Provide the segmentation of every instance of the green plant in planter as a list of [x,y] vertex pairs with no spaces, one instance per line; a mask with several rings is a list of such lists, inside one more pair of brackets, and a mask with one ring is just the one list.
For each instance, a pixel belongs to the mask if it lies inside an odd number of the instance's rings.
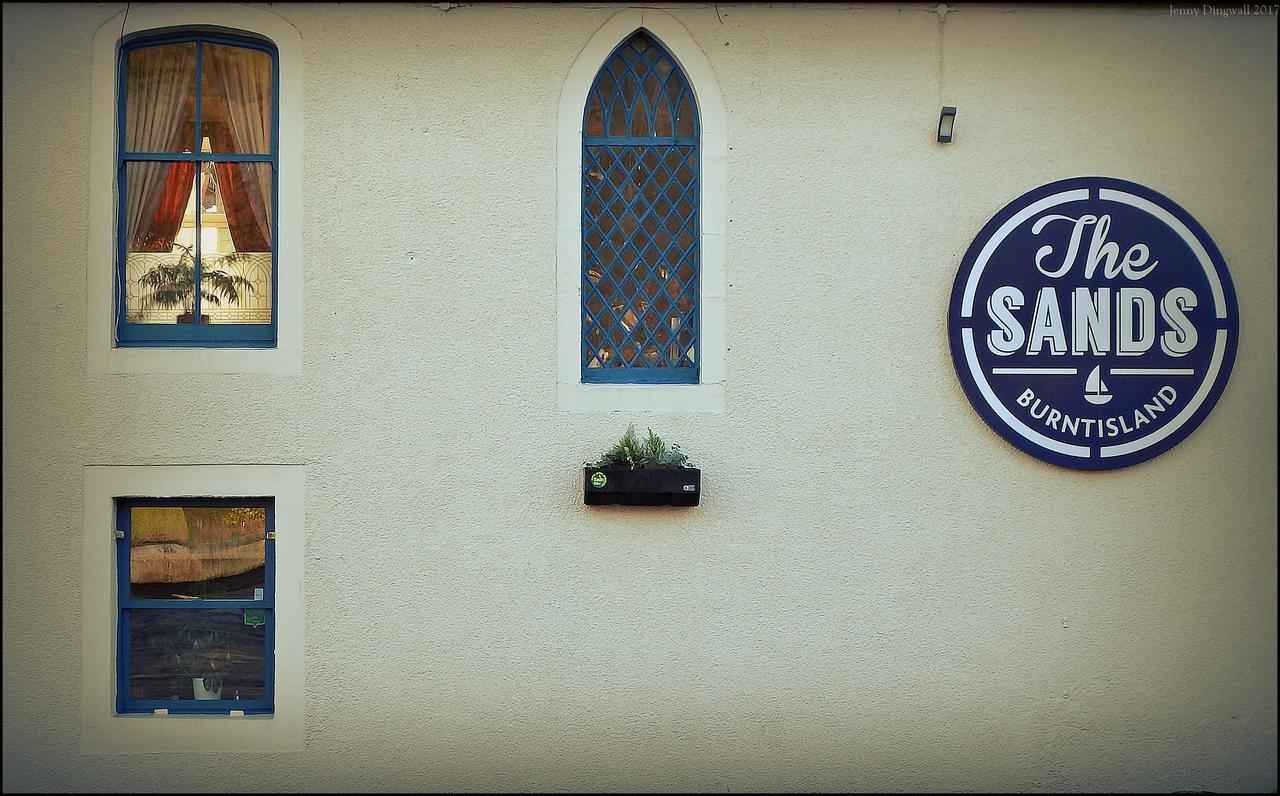
[[595,463],[586,463],[586,467],[601,468],[628,468],[632,469],[653,468],[671,468],[694,467],[689,463],[688,456],[681,451],[678,444],[668,445],[649,428],[647,438],[640,440],[633,424],[629,424],[628,429],[620,439]]
[[[144,306],[154,306],[166,309],[183,308],[184,312],[181,317],[193,318],[195,299],[195,261],[193,251],[188,247],[178,244],[182,250],[176,262],[161,262],[137,278],[137,284],[147,292],[143,299]],[[201,270],[201,300],[220,308],[224,300],[231,304],[239,304],[241,292],[252,293],[255,287],[245,277],[218,268]],[[235,252],[221,257],[222,264],[246,259],[245,253]]]

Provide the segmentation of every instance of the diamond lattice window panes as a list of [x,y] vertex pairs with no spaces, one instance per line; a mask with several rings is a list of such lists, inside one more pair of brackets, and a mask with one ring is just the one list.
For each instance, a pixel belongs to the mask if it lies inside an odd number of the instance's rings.
[[584,118],[582,166],[582,381],[616,383],[697,383],[699,379],[699,125],[695,98],[686,77],[669,53],[646,31],[640,29],[615,50],[598,73],[588,95]]

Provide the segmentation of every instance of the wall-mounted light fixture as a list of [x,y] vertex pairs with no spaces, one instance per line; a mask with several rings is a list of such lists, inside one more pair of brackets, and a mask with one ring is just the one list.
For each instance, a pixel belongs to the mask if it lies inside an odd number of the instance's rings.
[[941,143],[950,143],[952,140],[954,121],[957,110],[955,106],[944,106],[941,112],[938,125],[937,137],[937,141]]

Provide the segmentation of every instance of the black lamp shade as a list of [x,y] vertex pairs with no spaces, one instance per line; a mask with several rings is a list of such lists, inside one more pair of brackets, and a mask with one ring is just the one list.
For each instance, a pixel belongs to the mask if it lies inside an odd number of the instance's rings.
[[941,143],[948,143],[952,141],[953,126],[957,108],[953,106],[944,106],[941,112],[938,125],[937,141]]

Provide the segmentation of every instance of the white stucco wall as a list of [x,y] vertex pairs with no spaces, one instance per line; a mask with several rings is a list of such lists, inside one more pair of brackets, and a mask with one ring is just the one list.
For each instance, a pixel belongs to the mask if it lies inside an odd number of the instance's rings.
[[[615,789],[1274,790],[1276,786],[1277,27],[1275,17],[1169,17],[1164,9],[963,7],[940,21],[923,7],[671,7],[714,69],[728,119],[724,412],[681,414],[561,412],[556,395],[556,112],[567,73],[592,34],[621,8],[274,5],[302,37],[305,131],[301,250],[305,298],[301,372],[290,374],[91,374],[85,348],[87,293],[92,37],[122,6],[6,5],[3,10],[4,786],[6,790],[266,790]],[[1140,466],[1096,475],[1062,470],[1015,451],[978,419],[956,380],[947,349],[945,310],[959,259],[984,222],[1016,195],[1057,178],[1095,174],[1134,180],[1168,195],[1194,215],[1222,249],[1240,297],[1241,343],[1231,382],[1208,420],[1173,451]],[[84,465],[305,464],[305,728],[301,753],[83,755],[79,750]],[[579,468],[633,421],[681,444],[704,470],[704,505],[690,511],[584,508]],[[953,145],[932,142],[939,107],[959,107]]]

